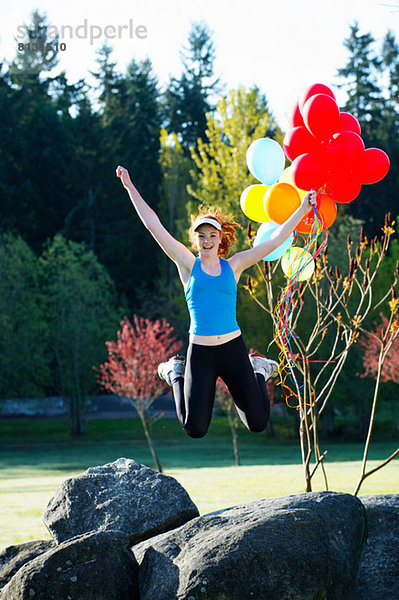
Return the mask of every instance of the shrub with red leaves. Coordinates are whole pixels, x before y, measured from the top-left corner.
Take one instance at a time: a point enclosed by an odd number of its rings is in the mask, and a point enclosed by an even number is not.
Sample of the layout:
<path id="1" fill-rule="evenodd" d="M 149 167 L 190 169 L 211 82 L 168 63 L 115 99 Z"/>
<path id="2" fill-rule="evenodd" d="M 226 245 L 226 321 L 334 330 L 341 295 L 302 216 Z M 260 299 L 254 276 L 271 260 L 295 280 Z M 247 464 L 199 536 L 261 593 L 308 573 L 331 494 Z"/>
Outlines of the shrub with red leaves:
<path id="1" fill-rule="evenodd" d="M 148 405 L 150 401 L 162 394 L 168 385 L 157 376 L 157 368 L 159 364 L 178 352 L 182 345 L 173 335 L 174 329 L 165 319 L 153 321 L 133 315 L 133 324 L 126 316 L 121 322 L 121 327 L 117 333 L 117 341 L 106 341 L 109 356 L 108 361 L 101 365 L 99 369 L 99 381 L 104 389 L 117 395 L 127 397 Z"/>
<path id="2" fill-rule="evenodd" d="M 164 362 L 179 351 L 183 344 L 174 337 L 174 329 L 165 319 L 153 321 L 133 315 L 133 324 L 126 317 L 121 321 L 120 328 L 117 334 L 117 341 L 106 341 L 109 356 L 107 361 L 97 369 L 99 382 L 104 389 L 119 396 L 129 398 L 139 415 L 150 450 L 157 468 L 162 473 L 162 468 L 151 437 L 150 424 L 162 415 L 148 414 L 148 410 L 155 398 L 161 395 L 168 386 L 165 382 L 158 377 L 157 368 L 160 362 Z"/>

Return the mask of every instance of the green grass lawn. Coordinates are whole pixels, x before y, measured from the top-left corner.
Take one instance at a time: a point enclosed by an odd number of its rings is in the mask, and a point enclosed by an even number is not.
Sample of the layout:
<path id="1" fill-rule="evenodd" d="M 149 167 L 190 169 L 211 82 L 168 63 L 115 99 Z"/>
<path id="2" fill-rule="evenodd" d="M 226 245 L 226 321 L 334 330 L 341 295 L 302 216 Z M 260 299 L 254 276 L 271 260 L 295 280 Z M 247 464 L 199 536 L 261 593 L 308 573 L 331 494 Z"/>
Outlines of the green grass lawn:
<path id="1" fill-rule="evenodd" d="M 0 422 L 0 549 L 15 543 L 50 537 L 41 519 L 47 503 L 61 482 L 66 478 L 84 471 L 89 467 L 113 461 L 122 456 L 131 458 L 152 467 L 153 463 L 138 421 L 124 419 L 90 421 L 86 435 L 80 438 L 71 438 L 67 422 L 53 421 Z M 304 488 L 299 447 L 294 441 L 285 441 L 283 435 L 268 437 L 264 434 L 254 435 L 240 429 L 239 443 L 242 466 L 235 467 L 230 435 L 224 418 L 215 418 L 209 433 L 204 439 L 190 439 L 181 430 L 176 421 L 167 419 L 154 424 L 153 431 L 155 444 L 165 473 L 174 477 L 184 486 L 202 514 L 210 511 L 261 498 L 300 493 Z M 361 444 L 335 442 L 324 445 L 322 450 L 328 449 L 326 466 L 330 490 L 352 492 L 359 474 L 363 448 Z M 399 493 L 399 460 L 394 460 L 386 467 L 365 481 L 360 494 Z M 379 441 L 372 444 L 370 452 L 370 467 L 387 457 L 398 446 L 396 441 Z M 320 472 L 314 479 L 314 490 L 325 489 Z"/>

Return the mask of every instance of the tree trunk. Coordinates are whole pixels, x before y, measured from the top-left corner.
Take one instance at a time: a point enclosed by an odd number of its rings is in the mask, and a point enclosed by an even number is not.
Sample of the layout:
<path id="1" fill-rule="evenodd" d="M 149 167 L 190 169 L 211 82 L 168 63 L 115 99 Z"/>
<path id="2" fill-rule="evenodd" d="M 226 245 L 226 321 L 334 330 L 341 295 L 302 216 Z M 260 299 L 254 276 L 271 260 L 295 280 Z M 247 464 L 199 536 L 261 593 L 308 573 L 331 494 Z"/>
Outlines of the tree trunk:
<path id="1" fill-rule="evenodd" d="M 310 460 L 312 449 L 309 440 L 307 428 L 306 417 L 302 408 L 300 414 L 300 426 L 299 430 L 300 436 L 300 441 L 302 460 L 304 472 L 305 486 L 305 492 L 312 492 L 311 478 L 309 464 L 310 466 Z"/>
<path id="2" fill-rule="evenodd" d="M 162 467 L 160 462 L 151 437 L 149 430 L 147 420 L 144 411 L 138 411 L 148 445 L 157 470 L 161 473 L 163 472 Z"/>
<path id="3" fill-rule="evenodd" d="M 69 400 L 70 408 L 70 412 L 71 434 L 74 436 L 79 436 L 85 433 L 87 421 L 84 408 L 85 402 L 85 398 L 82 399 L 73 395 Z"/>
<path id="4" fill-rule="evenodd" d="M 239 467 L 241 463 L 240 460 L 238 445 L 238 437 L 237 428 L 234 422 L 234 420 L 230 412 L 228 412 L 228 420 L 232 437 L 233 446 L 235 461 L 235 465 Z"/>

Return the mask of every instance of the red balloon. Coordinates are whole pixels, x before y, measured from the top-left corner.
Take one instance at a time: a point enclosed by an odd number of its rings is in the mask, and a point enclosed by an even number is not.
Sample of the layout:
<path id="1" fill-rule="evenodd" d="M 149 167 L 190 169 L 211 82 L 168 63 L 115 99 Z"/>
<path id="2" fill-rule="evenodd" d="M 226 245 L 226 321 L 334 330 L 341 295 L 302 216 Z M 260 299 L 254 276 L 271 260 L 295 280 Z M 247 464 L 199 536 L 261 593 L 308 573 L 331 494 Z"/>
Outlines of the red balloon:
<path id="1" fill-rule="evenodd" d="M 327 188 L 328 191 L 334 201 L 340 203 L 347 203 L 352 201 L 360 194 L 361 188 L 361 183 L 353 179 L 346 179 L 337 177 L 331 179 Z"/>
<path id="2" fill-rule="evenodd" d="M 309 131 L 319 140 L 326 140 L 330 138 L 332 134 L 339 129 L 339 109 L 336 102 L 332 97 L 325 94 L 317 94 L 308 99 L 303 107 L 302 114 L 305 124 Z"/>
<path id="3" fill-rule="evenodd" d="M 299 109 L 298 103 L 296 103 L 291 116 L 290 121 L 290 125 L 291 127 L 304 126 L 303 118 Z"/>
<path id="4" fill-rule="evenodd" d="M 298 126 L 288 131 L 285 136 L 283 142 L 285 153 L 289 160 L 292 161 L 298 156 L 305 153 L 313 153 L 315 154 L 324 153 L 324 150 L 322 146 L 310 132 L 303 126 Z"/>
<path id="5" fill-rule="evenodd" d="M 323 194 L 316 200 L 316 208 L 322 224 L 326 229 L 330 227 L 335 220 L 337 215 L 337 208 L 335 203 L 332 198 L 324 194 Z M 300 222 L 295 229 L 300 233 L 306 234 L 310 232 L 314 223 L 314 213 L 311 209 Z"/>
<path id="6" fill-rule="evenodd" d="M 352 131 L 356 133 L 360 136 L 361 134 L 361 129 L 360 125 L 358 121 L 354 116 L 349 113 L 345 112 L 340 112 L 339 123 L 340 131 Z"/>
<path id="7" fill-rule="evenodd" d="M 383 179 L 388 172 L 390 165 L 390 161 L 388 155 L 380 149 L 376 148 L 371 148 L 364 150 L 363 154 L 359 162 L 360 162 L 357 173 L 360 181 L 364 184 L 373 184 Z"/>
<path id="8" fill-rule="evenodd" d="M 327 149 L 327 158 L 329 171 L 334 175 L 342 176 L 346 174 L 348 178 L 352 173 L 358 169 L 364 152 L 364 143 L 361 137 L 353 131 L 343 131 L 333 135 L 328 144 Z"/>
<path id="9" fill-rule="evenodd" d="M 318 156 L 310 153 L 306 153 L 295 158 L 290 167 L 290 174 L 296 186 L 303 190 L 317 189 L 325 185 L 329 177 L 326 165 Z"/>
<path id="10" fill-rule="evenodd" d="M 323 94 L 327 95 L 331 97 L 335 100 L 335 96 L 331 89 L 327 86 L 320 83 L 316 83 L 311 86 L 304 91 L 300 98 L 298 103 L 301 114 L 305 104 L 308 99 L 317 94 Z"/>

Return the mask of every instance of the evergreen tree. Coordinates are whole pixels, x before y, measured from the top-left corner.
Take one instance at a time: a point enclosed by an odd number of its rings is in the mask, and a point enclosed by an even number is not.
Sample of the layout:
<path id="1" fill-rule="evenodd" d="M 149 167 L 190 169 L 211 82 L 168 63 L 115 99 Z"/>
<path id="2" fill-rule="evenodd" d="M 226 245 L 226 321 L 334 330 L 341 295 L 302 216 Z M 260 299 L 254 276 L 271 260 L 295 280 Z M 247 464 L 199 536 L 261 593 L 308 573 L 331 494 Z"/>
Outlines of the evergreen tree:
<path id="1" fill-rule="evenodd" d="M 375 128 L 382 106 L 382 92 L 379 82 L 379 78 L 382 62 L 377 56 L 374 49 L 375 41 L 370 33 L 361 34 L 359 25 L 356 21 L 350 28 L 350 34 L 344 41 L 344 45 L 348 51 L 348 60 L 346 65 L 338 70 L 338 76 L 346 81 L 342 84 L 348 94 L 344 109 L 351 113 L 360 121 L 362 128 L 362 137 L 371 141 L 375 136 Z"/>
<path id="2" fill-rule="evenodd" d="M 25 37 L 21 41 L 17 48 L 18 52 L 15 58 L 10 65 L 10 73 L 14 83 L 22 87 L 26 84 L 27 77 L 32 81 L 38 83 L 42 73 L 47 73 L 53 70 L 57 65 L 59 61 L 59 56 L 55 46 L 59 44 L 59 35 L 50 36 L 49 28 L 50 26 L 45 15 L 41 15 L 36 9 L 31 16 L 31 26 L 25 25 Z M 45 91 L 49 82 L 46 80 L 41 84 Z"/>
<path id="3" fill-rule="evenodd" d="M 380 133 L 384 138 L 384 145 L 382 146 L 389 156 L 391 163 L 390 170 L 386 179 L 381 182 L 384 186 L 383 188 L 387 201 L 387 205 L 397 218 L 399 217 L 398 199 L 399 179 L 399 46 L 393 33 L 388 31 L 384 39 L 382 50 L 383 64 L 388 77 L 384 115 L 384 123 Z"/>
<path id="4" fill-rule="evenodd" d="M 127 296 L 131 309 L 137 311 L 138 291 L 141 287 L 150 293 L 156 292 L 159 269 L 157 259 L 148 262 L 148 256 L 154 256 L 155 243 L 135 214 L 126 195 L 115 177 L 115 168 L 120 163 L 128 168 L 135 183 L 145 199 L 157 210 L 161 180 L 159 161 L 161 115 L 158 99 L 159 94 L 157 80 L 152 71 L 152 66 L 150 60 L 138 61 L 132 60 L 124 77 L 116 73 L 108 51 L 104 49 L 100 64 L 99 80 L 102 106 L 100 114 L 104 137 L 102 152 L 105 159 L 104 166 L 99 176 L 103 178 L 103 193 L 96 206 L 97 218 L 97 243 L 96 250 L 101 260 L 109 269 L 112 276 L 118 283 L 118 290 Z"/>
<path id="5" fill-rule="evenodd" d="M 355 218 L 363 220 L 369 237 L 380 233 L 380 228 L 385 214 L 397 204 L 396 189 L 398 179 L 397 168 L 398 137 L 397 116 L 397 105 L 391 95 L 391 85 L 394 89 L 398 61 L 396 43 L 392 34 L 386 35 L 381 58 L 376 54 L 375 41 L 369 32 L 361 35 L 359 25 L 356 23 L 351 26 L 349 37 L 343 42 L 349 53 L 346 66 L 338 70 L 338 74 L 344 81 L 341 86 L 347 91 L 347 101 L 343 108 L 358 118 L 362 129 L 362 137 L 367 147 L 377 147 L 383 149 L 391 158 L 391 169 L 386 178 L 379 183 L 371 186 L 364 186 L 358 198 L 347 207 Z M 387 75 L 391 79 L 389 89 L 383 86 Z"/>
<path id="6" fill-rule="evenodd" d="M 50 93 L 50 87 L 54 80 L 48 73 L 57 64 L 57 58 L 50 54 L 49 58 L 41 51 L 42 43 L 37 51 L 33 50 L 17 55 L 6 74 L 2 77 L 0 99 L 4 112 L 7 116 L 0 129 L 1 164 L 0 168 L 1 188 L 4 194 L 3 208 L 0 221 L 3 228 L 13 228 L 20 233 L 33 249 L 38 252 L 46 238 L 62 228 L 65 213 L 71 201 L 67 190 L 69 159 L 73 152 L 73 144 L 68 132 L 68 122 L 59 116 L 57 103 Z M 33 15 L 33 28 L 26 28 L 27 35 L 40 35 L 45 43 L 47 36 L 48 25 L 45 18 L 35 11 Z"/>
<path id="7" fill-rule="evenodd" d="M 172 78 L 165 94 L 165 110 L 167 117 L 167 130 L 180 134 L 183 147 L 188 151 L 189 147 L 196 144 L 198 137 L 206 141 L 206 130 L 207 112 L 211 112 L 215 106 L 213 96 L 220 91 L 219 79 L 215 77 L 214 72 L 215 49 L 209 28 L 203 23 L 194 23 L 188 36 L 188 46 L 184 48 L 181 54 L 183 69 L 180 79 Z"/>
<path id="8" fill-rule="evenodd" d="M 0 113 L 5 117 L 0 119 L 0 195 L 1 199 L 0 226 L 0 230 L 6 230 L 12 228 L 16 229 L 19 219 L 16 213 L 19 213 L 16 198 L 18 195 L 18 182 L 16 175 L 18 168 L 18 162 L 21 149 L 21 141 L 15 134 L 15 128 L 17 125 L 17 117 L 15 109 L 15 104 L 17 93 L 13 88 L 8 73 L 4 68 L 3 62 L 0 69 Z"/>
<path id="9" fill-rule="evenodd" d="M 389 31 L 384 38 L 382 51 L 383 57 L 383 63 L 387 70 L 389 75 L 388 86 L 388 94 L 389 92 L 388 100 L 389 102 L 395 110 L 397 118 L 399 113 L 399 46 L 393 33 Z"/>
<path id="10" fill-rule="evenodd" d="M 92 251 L 97 253 L 98 241 L 98 222 L 101 217 L 99 208 L 104 192 L 104 185 L 102 173 L 106 174 L 107 156 L 98 150 L 104 147 L 105 136 L 101 123 L 100 115 L 94 111 L 86 90 L 79 101 L 74 103 L 77 113 L 70 125 L 71 135 L 74 141 L 74 150 L 70 163 L 68 185 L 73 202 L 65 216 L 63 232 L 67 238 L 86 243 Z"/>

